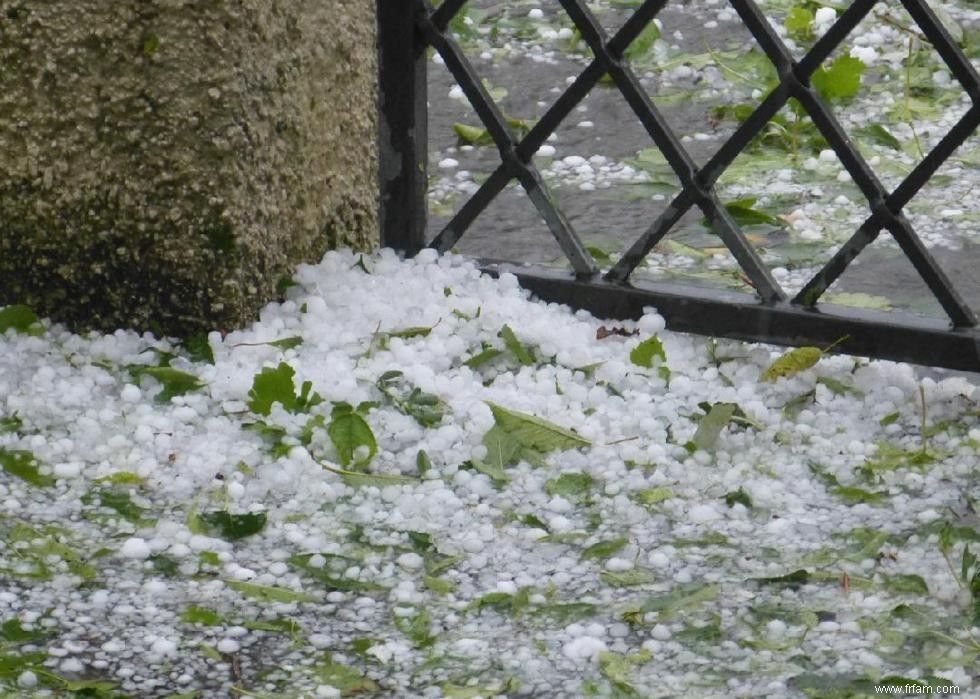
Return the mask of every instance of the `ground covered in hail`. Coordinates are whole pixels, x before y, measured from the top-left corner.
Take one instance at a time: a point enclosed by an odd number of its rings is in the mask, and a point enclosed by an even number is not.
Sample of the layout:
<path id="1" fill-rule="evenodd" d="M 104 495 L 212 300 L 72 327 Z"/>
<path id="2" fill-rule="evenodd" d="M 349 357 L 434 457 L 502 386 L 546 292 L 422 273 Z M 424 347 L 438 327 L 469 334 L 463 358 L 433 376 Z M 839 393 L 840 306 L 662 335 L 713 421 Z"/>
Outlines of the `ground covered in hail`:
<path id="1" fill-rule="evenodd" d="M 175 343 L 127 332 L 80 336 L 35 319 L 23 306 L 0 311 L 0 696 L 171 697 L 456 697 L 863 696 L 878 687 L 953 687 L 976 697 L 980 626 L 980 578 L 977 574 L 980 422 L 975 386 L 965 379 L 921 380 L 910 366 L 704 339 L 667 332 L 653 308 L 637 322 L 609 322 L 529 299 L 511 275 L 490 279 L 461 258 L 424 253 L 413 261 L 335 251 L 319 265 L 301 267 L 282 304 L 269 305 L 251 329 Z"/>

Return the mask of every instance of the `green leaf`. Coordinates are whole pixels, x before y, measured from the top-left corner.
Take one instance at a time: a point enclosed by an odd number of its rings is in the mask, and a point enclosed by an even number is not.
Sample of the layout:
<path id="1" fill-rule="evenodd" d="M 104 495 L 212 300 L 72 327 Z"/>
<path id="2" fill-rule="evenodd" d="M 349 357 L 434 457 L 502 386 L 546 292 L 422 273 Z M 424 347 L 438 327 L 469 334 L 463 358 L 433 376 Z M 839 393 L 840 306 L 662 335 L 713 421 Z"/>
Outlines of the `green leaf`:
<path id="1" fill-rule="evenodd" d="M 473 126 L 457 122 L 453 124 L 453 131 L 457 135 L 459 142 L 465 145 L 483 146 L 488 145 L 493 145 L 493 139 L 486 129 L 478 126 Z"/>
<path id="2" fill-rule="evenodd" d="M 500 356 L 504 353 L 503 350 L 492 348 L 487 348 L 463 362 L 464 365 L 470 368 L 476 368 L 493 360 Z"/>
<path id="3" fill-rule="evenodd" d="M 113 485 L 141 487 L 146 485 L 146 479 L 134 473 L 126 471 L 120 471 L 95 479 L 94 483 L 107 483 Z"/>
<path id="4" fill-rule="evenodd" d="M 300 345 L 304 342 L 304 338 L 300 336 L 291 336 L 285 338 L 265 343 L 264 344 L 284 350 L 292 349 Z"/>
<path id="5" fill-rule="evenodd" d="M 205 512 L 199 515 L 200 520 L 210 529 L 217 532 L 221 538 L 230 541 L 236 541 L 258 533 L 266 526 L 267 516 L 265 512 L 237 514 L 232 514 L 225 510 Z"/>
<path id="6" fill-rule="evenodd" d="M 629 683 L 635 665 L 647 662 L 651 659 L 652 655 L 647 649 L 638 653 L 630 655 L 625 655 L 609 651 L 601 651 L 598 655 L 600 671 L 612 684 L 616 691 L 615 696 L 619 699 L 640 699 L 641 695 Z"/>
<path id="7" fill-rule="evenodd" d="M 245 620 L 241 625 L 248 629 L 285 634 L 297 638 L 302 630 L 301 625 L 293 619 L 287 618 L 279 618 L 270 620 Z"/>
<path id="8" fill-rule="evenodd" d="M 712 615 L 712 620 L 705 624 L 697 625 L 692 624 L 675 633 L 672 638 L 685 645 L 702 644 L 718 645 L 724 638 L 717 615 Z"/>
<path id="9" fill-rule="evenodd" d="M 894 575 L 883 574 L 883 584 L 888 591 L 897 594 L 929 595 L 929 589 L 927 584 L 924 579 L 920 576 L 912 574 L 892 574 Z"/>
<path id="10" fill-rule="evenodd" d="M 588 497 L 592 488 L 595 484 L 595 479 L 590 475 L 579 472 L 567 472 L 545 482 L 545 490 L 549 495 L 562 497 L 573 502 L 582 501 Z"/>
<path id="11" fill-rule="evenodd" d="M 519 341 L 513 331 L 508 325 L 504 325 L 499 333 L 499 337 L 504 341 L 506 347 L 520 364 L 526 366 L 533 366 L 536 362 L 533 350 L 531 347 L 523 344 Z"/>
<path id="12" fill-rule="evenodd" d="M 534 609 L 535 616 L 549 617 L 557 626 L 565 626 L 572 623 L 595 617 L 600 609 L 596 604 L 581 602 L 571 602 L 543 605 Z"/>
<path id="13" fill-rule="evenodd" d="M 638 61 L 648 54 L 652 49 L 657 40 L 661 39 L 661 31 L 655 22 L 651 21 L 646 26 L 623 53 L 624 57 L 631 61 Z"/>
<path id="14" fill-rule="evenodd" d="M 508 613 L 512 610 L 514 598 L 514 594 L 503 592 L 492 592 L 481 596 L 468 604 L 467 609 L 481 612 L 487 609 L 492 609 L 502 613 Z"/>
<path id="15" fill-rule="evenodd" d="M 784 23 L 787 33 L 793 38 L 799 41 L 806 41 L 812 38 L 812 28 L 814 20 L 814 14 L 808 9 L 800 4 L 791 8 Z"/>
<path id="16" fill-rule="evenodd" d="M 416 468 L 419 475 L 422 476 L 433 468 L 432 463 L 426 451 L 424 450 L 418 450 L 416 458 Z"/>
<path id="17" fill-rule="evenodd" d="M 385 333 L 391 337 L 396 337 L 406 339 L 417 337 L 427 337 L 431 332 L 433 328 L 432 326 L 413 326 L 398 330 Z"/>
<path id="18" fill-rule="evenodd" d="M 9 451 L 0 447 L 0 466 L 8 473 L 36 487 L 53 487 L 57 480 L 52 476 L 40 473 L 39 464 L 31 452 L 22 450 Z"/>
<path id="19" fill-rule="evenodd" d="M 725 208 L 739 226 L 768 225 L 773 226 L 778 228 L 785 227 L 785 222 L 777 216 L 769 213 L 760 209 L 754 208 L 755 201 L 757 200 L 753 197 L 730 201 L 724 204 Z"/>
<path id="20" fill-rule="evenodd" d="M 625 547 L 628 543 L 628 538 L 623 537 L 610 540 L 601 541 L 591 545 L 582 551 L 580 555 L 580 560 L 604 560 L 610 558 Z"/>
<path id="21" fill-rule="evenodd" d="M 759 377 L 764 381 L 774 381 L 781 377 L 791 376 L 810 368 L 818 363 L 824 353 L 820 348 L 812 346 L 806 346 L 791 350 L 775 360 Z"/>
<path id="22" fill-rule="evenodd" d="M 472 459 L 465 462 L 458 467 L 464 469 L 474 470 L 487 476 L 492 480 L 497 488 L 510 482 L 510 477 L 503 468 L 497 465 L 477 459 Z"/>
<path id="23" fill-rule="evenodd" d="M 352 487 L 370 487 L 383 488 L 391 486 L 410 485 L 421 483 L 418 479 L 405 476 L 384 474 L 373 474 L 334 468 L 322 463 L 321 467 L 328 471 L 340 475 L 345 484 Z"/>
<path id="24" fill-rule="evenodd" d="M 726 504 L 729 508 L 733 507 L 736 503 L 742 504 L 747 509 L 753 509 L 753 503 L 749 494 L 740 486 L 736 491 L 732 491 L 726 494 L 724 497 Z"/>
<path id="25" fill-rule="evenodd" d="M 640 568 L 635 568 L 624 571 L 616 571 L 602 570 L 600 573 L 600 579 L 607 584 L 616 587 L 633 587 L 653 583 L 655 578 L 652 572 L 646 569 Z"/>
<path id="26" fill-rule="evenodd" d="M 729 403 L 714 403 L 710 408 L 705 416 L 701 419 L 698 427 L 690 443 L 694 448 L 709 451 L 713 450 L 723 429 L 727 426 L 738 408 L 737 404 Z"/>
<path id="27" fill-rule="evenodd" d="M 26 305 L 10 305 L 0 309 L 0 334 L 4 333 L 8 330 L 12 329 L 19 333 L 28 333 L 34 325 L 39 323 L 39 320 L 35 313 Z"/>
<path id="28" fill-rule="evenodd" d="M 770 585 L 786 585 L 794 588 L 811 581 L 811 574 L 806 569 L 799 569 L 785 575 L 768 577 L 753 578 L 753 581 L 763 584 Z"/>
<path id="29" fill-rule="evenodd" d="M 47 652 L 34 652 L 15 655 L 4 655 L 0 654 L 0 680 L 15 680 L 23 671 L 38 667 L 43 667 L 42 663 L 48 658 Z"/>
<path id="30" fill-rule="evenodd" d="M 717 598 L 719 591 L 718 585 L 693 582 L 680 584 L 669 593 L 648 598 L 638 610 L 642 613 L 657 613 L 660 620 L 669 620 L 679 615 L 688 613 Z"/>
<path id="31" fill-rule="evenodd" d="M 864 395 L 862 391 L 830 377 L 818 377 L 815 383 L 823 385 L 829 389 L 835 395 L 846 395 L 850 394 L 860 397 Z"/>
<path id="32" fill-rule="evenodd" d="M 888 498 L 886 493 L 868 491 L 859 487 L 838 485 L 829 489 L 830 493 L 844 501 L 847 505 L 862 504 L 877 504 L 884 501 Z"/>
<path id="33" fill-rule="evenodd" d="M 352 591 L 369 593 L 383 591 L 387 589 L 378 584 L 347 577 L 343 574 L 349 567 L 360 565 L 360 560 L 334 554 L 325 553 L 321 554 L 297 554 L 290 557 L 287 562 L 331 591 Z M 314 555 L 318 555 L 325 559 L 324 565 L 317 567 L 310 564 L 310 560 Z"/>
<path id="34" fill-rule="evenodd" d="M 208 363 L 213 365 L 216 361 L 206 333 L 199 333 L 189 337 L 184 341 L 184 346 L 191 359 L 195 361 Z"/>
<path id="35" fill-rule="evenodd" d="M 129 492 L 121 488 L 114 488 L 96 487 L 81 496 L 83 504 L 107 508 L 113 510 L 126 520 L 140 526 L 147 524 L 152 520 L 143 519 L 147 509 L 134 502 Z"/>
<path id="36" fill-rule="evenodd" d="M 661 486 L 637 491 L 633 495 L 633 499 L 642 504 L 648 506 L 653 506 L 677 496 L 671 489 Z"/>
<path id="37" fill-rule="evenodd" d="M 445 413 L 446 405 L 439 397 L 433 394 L 427 393 L 405 381 L 402 371 L 386 371 L 376 382 L 376 386 L 389 402 L 401 412 L 411 417 L 423 427 L 433 427 L 441 423 Z"/>
<path id="38" fill-rule="evenodd" d="M 315 666 L 314 670 L 319 681 L 340 691 L 342 696 L 368 695 L 380 691 L 380 687 L 372 680 L 364 676 L 362 672 L 353 667 L 334 662 L 329 654 L 325 654 L 325 659 Z"/>
<path id="39" fill-rule="evenodd" d="M 635 365 L 651 369 L 654 365 L 654 359 L 658 359 L 662 363 L 666 363 L 667 359 L 663 344 L 657 335 L 654 335 L 640 343 L 630 352 L 630 361 Z"/>
<path id="40" fill-rule="evenodd" d="M 6 417 L 0 418 L 0 434 L 9 433 L 18 433 L 23 427 L 23 420 L 15 412 L 14 414 Z"/>
<path id="41" fill-rule="evenodd" d="M 837 304 L 854 308 L 862 308 L 872 310 L 888 310 L 892 308 L 892 301 L 886 297 L 859 292 L 835 292 L 826 294 L 823 298 L 827 303 Z"/>
<path id="42" fill-rule="evenodd" d="M 901 150 L 901 144 L 895 136 L 885 127 L 879 124 L 874 124 L 856 129 L 855 133 L 869 138 L 875 143 L 899 151 Z"/>
<path id="43" fill-rule="evenodd" d="M 484 436 L 482 443 L 487 449 L 487 454 L 485 464 L 501 474 L 506 467 L 517 463 L 520 459 L 523 446 L 521 442 L 510 433 L 496 424 Z"/>
<path id="44" fill-rule="evenodd" d="M 394 616 L 394 626 L 411 640 L 417 648 L 425 648 L 434 644 L 437 638 L 430 633 L 432 621 L 430 613 L 426 609 L 421 609 L 411 616 Z"/>
<path id="45" fill-rule="evenodd" d="M 456 586 L 453 582 L 437 576 L 426 575 L 424 578 L 424 582 L 426 586 L 435 593 L 443 596 L 451 594 L 455 590 Z"/>
<path id="46" fill-rule="evenodd" d="M 861 76 L 865 67 L 862 61 L 849 55 L 841 55 L 831 63 L 829 67 L 821 67 L 811 76 L 811 83 L 824 99 L 831 101 L 853 97 L 860 90 Z"/>
<path id="47" fill-rule="evenodd" d="M 183 395 L 191 391 L 199 389 L 206 385 L 197 376 L 165 366 L 152 367 L 148 366 L 131 366 L 130 371 L 135 379 L 145 376 L 150 376 L 163 386 L 163 390 L 155 397 L 158 402 L 167 402 L 173 397 Z"/>
<path id="48" fill-rule="evenodd" d="M 509 410 L 491 402 L 486 402 L 493 414 L 496 424 L 521 444 L 524 448 L 543 453 L 559 450 L 566 450 L 591 445 L 590 441 L 571 431 L 530 414 Z"/>
<path id="49" fill-rule="evenodd" d="M 251 411 L 263 415 L 269 415 L 273 404 L 277 402 L 281 404 L 285 410 L 295 411 L 298 406 L 293 378 L 295 374 L 294 370 L 289 364 L 282 362 L 275 368 L 264 368 L 254 378 L 252 387 L 249 392 L 250 400 L 247 405 Z"/>
<path id="50" fill-rule="evenodd" d="M 148 557 L 153 567 L 154 571 L 166 577 L 176 577 L 180 574 L 179 565 L 175 560 L 162 554 L 155 554 Z"/>
<path id="51" fill-rule="evenodd" d="M 336 403 L 333 409 L 330 422 L 327 428 L 327 432 L 338 453 L 339 458 L 343 466 L 347 466 L 353 463 L 357 467 L 362 467 L 371 461 L 378 451 L 378 446 L 373 432 L 367 422 L 346 403 Z M 367 456 L 360 458 L 355 462 L 354 451 L 363 446 L 368 448 Z"/>
<path id="52" fill-rule="evenodd" d="M 13 644 L 35 643 L 55 633 L 54 630 L 42 627 L 37 629 L 28 630 L 23 628 L 18 618 L 13 618 L 4 622 L 0 627 L 0 637 L 6 641 Z"/>
<path id="53" fill-rule="evenodd" d="M 440 688 L 443 696 L 449 699 L 481 699 L 485 697 L 512 696 L 519 688 L 520 684 L 515 678 L 510 678 L 500 683 L 492 685 L 468 685 L 463 686 L 448 682 L 444 683 Z"/>
<path id="54" fill-rule="evenodd" d="M 234 580 L 224 580 L 226 585 L 248 597 L 264 602 L 303 603 L 311 603 L 319 601 L 315 596 L 284 588 Z"/>
<path id="55" fill-rule="evenodd" d="M 194 605 L 185 610 L 181 616 L 181 620 L 186 623 L 195 624 L 200 624 L 204 626 L 218 626 L 226 623 L 219 613 L 210 609 Z"/>

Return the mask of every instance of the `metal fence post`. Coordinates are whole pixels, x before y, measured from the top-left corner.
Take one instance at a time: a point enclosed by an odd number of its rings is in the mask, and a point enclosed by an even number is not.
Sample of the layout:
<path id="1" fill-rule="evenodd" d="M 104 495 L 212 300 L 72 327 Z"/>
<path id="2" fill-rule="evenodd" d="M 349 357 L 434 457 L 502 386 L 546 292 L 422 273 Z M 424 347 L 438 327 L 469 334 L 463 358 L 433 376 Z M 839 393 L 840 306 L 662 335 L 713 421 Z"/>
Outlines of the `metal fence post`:
<path id="1" fill-rule="evenodd" d="M 379 146 L 380 224 L 381 244 L 414 256 L 425 244 L 427 173 L 427 100 L 426 45 L 415 23 L 423 4 L 414 0 L 377 0 L 379 63 Z"/>

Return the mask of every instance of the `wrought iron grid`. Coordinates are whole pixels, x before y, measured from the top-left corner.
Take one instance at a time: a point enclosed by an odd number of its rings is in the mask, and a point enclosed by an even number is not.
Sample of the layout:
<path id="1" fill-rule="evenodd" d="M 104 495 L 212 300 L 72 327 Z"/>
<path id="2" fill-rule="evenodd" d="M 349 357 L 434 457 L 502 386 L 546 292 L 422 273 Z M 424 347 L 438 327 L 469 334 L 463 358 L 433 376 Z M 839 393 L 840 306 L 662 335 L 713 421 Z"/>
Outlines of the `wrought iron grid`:
<path id="1" fill-rule="evenodd" d="M 846 335 L 840 351 L 980 371 L 980 341 L 976 316 L 918 236 L 901 211 L 945 161 L 980 125 L 980 77 L 924 0 L 900 1 L 971 99 L 973 105 L 897 187 L 888 193 L 834 115 L 809 80 L 880 0 L 855 0 L 797 62 L 753 0 L 729 1 L 777 71 L 779 82 L 704 166 L 698 168 L 624 59 L 625 51 L 666 4 L 668 0 L 646 0 L 610 38 L 582 0 L 558 0 L 593 53 L 593 59 L 521 140 L 517 138 L 447 26 L 467 0 L 445 0 L 435 9 L 429 0 L 378 0 L 380 54 L 382 241 L 411 255 L 426 245 L 443 252 L 452 248 L 491 201 L 515 178 L 522 186 L 572 266 L 572 275 L 547 268 L 489 265 L 491 273 L 507 268 L 538 295 L 608 316 L 636 317 L 647 304 L 658 308 L 673 329 L 791 345 L 828 343 Z M 792 299 L 788 298 L 713 189 L 719 177 L 790 99 L 795 99 L 809 115 L 868 202 L 870 214 L 854 234 Z M 597 82 L 607 73 L 679 179 L 682 191 L 604 275 L 552 198 L 531 158 Z M 425 241 L 426 135 L 426 49 L 431 46 L 439 53 L 493 140 L 500 154 L 500 165 L 431 242 Z M 898 313 L 876 313 L 816 304 L 849 265 L 885 229 L 891 234 L 948 316 L 949 323 Z M 674 284 L 631 283 L 631 275 L 645 257 L 693 206 L 701 210 L 753 285 L 756 297 Z"/>

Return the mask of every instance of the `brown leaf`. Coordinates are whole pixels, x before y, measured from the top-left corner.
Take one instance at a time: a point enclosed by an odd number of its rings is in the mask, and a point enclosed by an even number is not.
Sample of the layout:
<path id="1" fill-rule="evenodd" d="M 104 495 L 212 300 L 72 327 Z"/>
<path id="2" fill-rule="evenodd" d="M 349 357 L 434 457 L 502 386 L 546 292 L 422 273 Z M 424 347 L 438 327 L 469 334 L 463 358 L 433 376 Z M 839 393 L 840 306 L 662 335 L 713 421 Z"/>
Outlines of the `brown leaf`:
<path id="1" fill-rule="evenodd" d="M 639 334 L 639 330 L 628 330 L 622 327 L 615 327 L 609 328 L 605 326 L 601 326 L 597 329 L 596 336 L 596 340 L 601 340 L 614 335 L 624 336 L 625 337 L 634 336 Z"/>
<path id="2" fill-rule="evenodd" d="M 845 594 L 849 593 L 850 589 L 850 580 L 849 575 L 844 571 L 841 576 L 841 586 Z"/>

